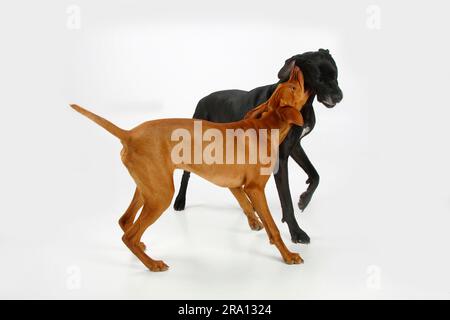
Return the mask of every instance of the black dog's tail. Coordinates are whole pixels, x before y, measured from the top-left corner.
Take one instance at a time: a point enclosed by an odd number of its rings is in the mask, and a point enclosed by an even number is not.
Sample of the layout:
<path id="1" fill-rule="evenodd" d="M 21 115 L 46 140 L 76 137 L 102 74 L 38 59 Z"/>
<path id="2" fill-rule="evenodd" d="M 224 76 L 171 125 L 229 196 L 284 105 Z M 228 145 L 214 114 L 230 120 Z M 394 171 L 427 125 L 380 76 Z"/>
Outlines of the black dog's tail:
<path id="1" fill-rule="evenodd" d="M 128 136 L 128 132 L 118 127 L 109 121 L 83 108 L 75 104 L 71 104 L 70 106 L 78 112 L 82 114 L 96 123 L 121 140 L 122 141 L 126 140 Z"/>

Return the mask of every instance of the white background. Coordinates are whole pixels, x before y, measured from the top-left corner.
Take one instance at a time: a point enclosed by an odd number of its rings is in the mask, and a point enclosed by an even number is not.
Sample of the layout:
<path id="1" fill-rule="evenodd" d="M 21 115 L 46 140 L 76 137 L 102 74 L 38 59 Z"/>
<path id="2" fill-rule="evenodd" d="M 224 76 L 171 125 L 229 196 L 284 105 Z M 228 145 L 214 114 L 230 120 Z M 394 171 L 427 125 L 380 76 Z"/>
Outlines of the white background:
<path id="1" fill-rule="evenodd" d="M 325 298 L 450 298 L 449 215 L 450 211 L 449 168 L 449 83 L 448 4 L 443 1 L 221 1 L 18 1 L 2 2 L 0 13 L 0 86 L 2 154 L 0 162 L 0 298 L 134 298 L 157 299 L 180 298 L 284 299 Z M 143 235 L 151 256 L 163 259 L 171 268 L 165 273 L 150 273 L 123 244 L 117 221 L 131 200 L 134 184 L 119 159 L 121 145 L 116 139 L 68 107 L 69 103 L 79 103 L 127 129 L 149 119 L 165 117 L 191 117 L 198 99 L 215 90 L 231 88 L 248 89 L 275 82 L 277 72 L 289 56 L 323 47 L 330 49 L 338 65 L 344 101 L 331 110 L 316 102 L 317 126 L 303 145 L 322 178 L 311 205 L 302 214 L 295 208 L 301 225 L 313 239 L 310 246 L 291 244 L 287 226 L 281 223 L 281 209 L 272 178 L 266 189 L 271 211 L 289 248 L 302 254 L 306 264 L 290 266 L 284 264 L 264 232 L 250 232 L 243 214 L 230 193 L 194 176 L 189 186 L 186 212 L 178 213 L 171 208 Z M 306 174 L 290 161 L 290 183 L 295 205 L 305 187 Z M 67 8 L 74 4 L 81 9 L 81 29 L 69 29 Z M 370 4 L 380 10 L 379 30 L 370 19 Z M 181 173 L 177 171 L 174 182 L 178 188 Z"/>

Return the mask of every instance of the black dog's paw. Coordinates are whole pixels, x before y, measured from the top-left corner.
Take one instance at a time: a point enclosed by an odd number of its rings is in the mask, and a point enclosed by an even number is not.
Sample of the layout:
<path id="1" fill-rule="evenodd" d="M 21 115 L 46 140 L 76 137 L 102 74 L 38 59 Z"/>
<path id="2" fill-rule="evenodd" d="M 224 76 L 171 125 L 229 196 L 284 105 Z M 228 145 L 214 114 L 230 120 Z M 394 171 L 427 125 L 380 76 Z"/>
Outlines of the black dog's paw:
<path id="1" fill-rule="evenodd" d="M 291 232 L 291 239 L 293 243 L 308 244 L 310 243 L 310 237 L 302 230 L 300 229 L 294 232 Z"/>
<path id="2" fill-rule="evenodd" d="M 301 194 L 298 204 L 299 209 L 303 212 L 306 207 L 307 207 L 310 202 L 312 198 L 312 193 L 305 191 L 305 192 Z"/>
<path id="3" fill-rule="evenodd" d="M 175 201 L 173 206 L 174 210 L 179 211 L 181 211 L 185 209 L 185 204 L 186 200 L 185 197 L 177 197 Z"/>

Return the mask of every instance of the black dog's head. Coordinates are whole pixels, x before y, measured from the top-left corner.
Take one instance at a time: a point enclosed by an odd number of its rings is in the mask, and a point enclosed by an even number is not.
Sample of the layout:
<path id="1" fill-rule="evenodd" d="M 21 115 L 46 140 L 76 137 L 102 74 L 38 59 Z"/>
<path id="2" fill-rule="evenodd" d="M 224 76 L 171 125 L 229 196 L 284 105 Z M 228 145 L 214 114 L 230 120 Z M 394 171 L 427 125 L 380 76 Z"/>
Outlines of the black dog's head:
<path id="1" fill-rule="evenodd" d="M 277 75 L 282 82 L 288 81 L 290 73 L 295 64 L 301 69 L 304 75 L 305 84 L 305 88 L 317 95 L 317 100 L 326 106 L 326 107 L 331 108 L 341 101 L 343 97 L 342 91 L 339 87 L 337 79 L 338 75 L 337 67 L 335 62 L 328 50 L 320 49 L 318 51 L 312 52 L 308 52 L 294 56 L 287 60 Z"/>

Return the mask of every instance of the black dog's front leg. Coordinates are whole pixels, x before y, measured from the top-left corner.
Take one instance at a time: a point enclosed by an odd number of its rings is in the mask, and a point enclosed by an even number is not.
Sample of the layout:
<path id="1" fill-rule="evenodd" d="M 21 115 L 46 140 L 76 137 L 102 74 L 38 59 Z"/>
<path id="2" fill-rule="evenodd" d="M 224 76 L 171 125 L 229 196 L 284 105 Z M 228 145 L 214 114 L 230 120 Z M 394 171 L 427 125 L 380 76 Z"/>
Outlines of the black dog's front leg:
<path id="1" fill-rule="evenodd" d="M 308 235 L 300 228 L 296 220 L 292 203 L 292 200 L 289 188 L 287 159 L 280 159 L 278 171 L 275 175 L 275 180 L 282 208 L 282 221 L 287 223 L 291 236 L 292 242 L 297 243 L 302 243 L 306 244 L 310 243 L 310 239 Z"/>
<path id="2" fill-rule="evenodd" d="M 320 178 L 318 173 L 308 158 L 304 150 L 299 142 L 293 146 L 292 150 L 290 155 L 296 162 L 305 172 L 308 176 L 306 183 L 309 184 L 307 190 L 301 194 L 299 199 L 298 206 L 301 211 L 305 209 L 309 203 L 317 187 L 318 187 Z"/>
<path id="3" fill-rule="evenodd" d="M 310 238 L 299 226 L 295 218 L 291 195 L 289 187 L 288 168 L 288 160 L 291 149 L 297 142 L 302 131 L 302 128 L 298 127 L 293 127 L 283 143 L 280 145 L 279 154 L 278 170 L 274 176 L 278 193 L 282 208 L 282 221 L 287 223 L 290 231 L 292 241 L 295 243 L 302 243 L 306 244 L 310 242 Z"/>

